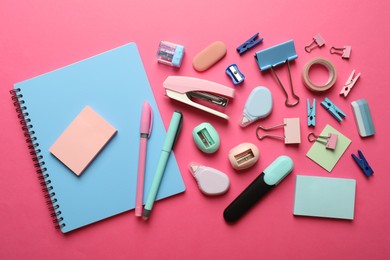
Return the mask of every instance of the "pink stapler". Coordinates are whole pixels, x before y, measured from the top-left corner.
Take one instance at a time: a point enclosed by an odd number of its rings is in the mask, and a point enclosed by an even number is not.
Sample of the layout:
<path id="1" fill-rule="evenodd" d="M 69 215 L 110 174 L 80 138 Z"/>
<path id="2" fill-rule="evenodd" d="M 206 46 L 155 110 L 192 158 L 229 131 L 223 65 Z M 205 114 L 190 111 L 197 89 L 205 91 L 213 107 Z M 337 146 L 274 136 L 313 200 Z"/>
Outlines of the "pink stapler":
<path id="1" fill-rule="evenodd" d="M 230 98 L 234 98 L 234 89 L 222 85 L 217 83 L 197 78 L 181 76 L 168 76 L 166 80 L 162 83 L 166 90 L 166 95 L 171 98 L 187 104 L 220 117 L 225 119 L 229 119 L 229 116 L 221 112 L 201 104 L 195 102 L 196 99 L 206 101 L 218 106 L 226 107 Z"/>

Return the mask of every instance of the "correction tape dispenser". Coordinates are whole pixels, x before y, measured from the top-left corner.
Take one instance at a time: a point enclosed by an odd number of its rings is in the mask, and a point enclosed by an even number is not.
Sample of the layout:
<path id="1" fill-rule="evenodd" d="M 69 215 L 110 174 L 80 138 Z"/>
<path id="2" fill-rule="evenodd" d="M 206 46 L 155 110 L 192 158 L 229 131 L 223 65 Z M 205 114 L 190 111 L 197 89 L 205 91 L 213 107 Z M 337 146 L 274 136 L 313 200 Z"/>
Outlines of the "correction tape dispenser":
<path id="1" fill-rule="evenodd" d="M 220 171 L 210 167 L 200 165 L 196 163 L 192 162 L 189 166 L 190 171 L 196 180 L 199 188 L 202 193 L 206 195 L 213 196 L 223 194 L 229 189 L 230 185 L 230 181 L 227 175 Z"/>
<path id="2" fill-rule="evenodd" d="M 245 105 L 240 124 L 241 127 L 244 127 L 260 119 L 267 117 L 271 113 L 273 105 L 272 96 L 271 91 L 265 87 L 261 86 L 253 89 L 248 98 Z"/>
<path id="3" fill-rule="evenodd" d="M 168 65 L 179 68 L 181 66 L 181 62 L 184 54 L 184 46 L 166 41 L 160 41 L 160 42 L 157 53 L 157 61 L 160 63 Z"/>

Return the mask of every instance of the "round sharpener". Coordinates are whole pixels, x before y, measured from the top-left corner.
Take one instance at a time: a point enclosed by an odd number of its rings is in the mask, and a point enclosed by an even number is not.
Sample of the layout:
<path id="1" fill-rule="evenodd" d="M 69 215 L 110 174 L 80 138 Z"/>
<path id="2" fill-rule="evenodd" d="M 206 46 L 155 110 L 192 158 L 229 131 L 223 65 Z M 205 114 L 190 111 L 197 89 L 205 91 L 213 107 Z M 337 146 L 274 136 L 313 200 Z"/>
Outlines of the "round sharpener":
<path id="1" fill-rule="evenodd" d="M 197 147 L 202 151 L 206 153 L 213 153 L 217 151 L 220 145 L 220 138 L 217 131 L 215 129 L 210 123 L 205 122 L 200 124 L 194 128 L 192 133 L 194 141 Z"/>

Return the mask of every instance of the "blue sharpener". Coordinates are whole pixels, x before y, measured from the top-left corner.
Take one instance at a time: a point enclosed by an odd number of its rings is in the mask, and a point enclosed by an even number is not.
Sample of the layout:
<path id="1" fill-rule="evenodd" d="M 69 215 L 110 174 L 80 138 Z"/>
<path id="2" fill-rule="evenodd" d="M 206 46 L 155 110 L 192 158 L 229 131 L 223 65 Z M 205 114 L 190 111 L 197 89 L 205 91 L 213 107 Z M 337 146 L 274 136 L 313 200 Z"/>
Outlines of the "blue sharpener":
<path id="1" fill-rule="evenodd" d="M 228 66 L 225 71 L 226 73 L 231 79 L 234 85 L 235 85 L 239 84 L 243 82 L 245 78 L 244 74 L 241 73 L 236 64 L 232 64 Z"/>

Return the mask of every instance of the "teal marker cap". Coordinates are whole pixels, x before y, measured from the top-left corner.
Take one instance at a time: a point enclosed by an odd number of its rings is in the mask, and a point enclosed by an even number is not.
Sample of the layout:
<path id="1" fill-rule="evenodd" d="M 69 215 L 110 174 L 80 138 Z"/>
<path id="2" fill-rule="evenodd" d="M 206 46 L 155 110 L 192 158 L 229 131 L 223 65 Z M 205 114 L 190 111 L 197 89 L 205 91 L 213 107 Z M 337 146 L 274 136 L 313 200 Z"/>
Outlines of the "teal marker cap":
<path id="1" fill-rule="evenodd" d="M 183 117 L 181 112 L 176 110 L 173 114 L 171 120 L 170 124 L 168 128 L 166 137 L 162 150 L 169 152 L 172 150 L 177 140 L 179 134 L 182 127 L 182 123 Z"/>

